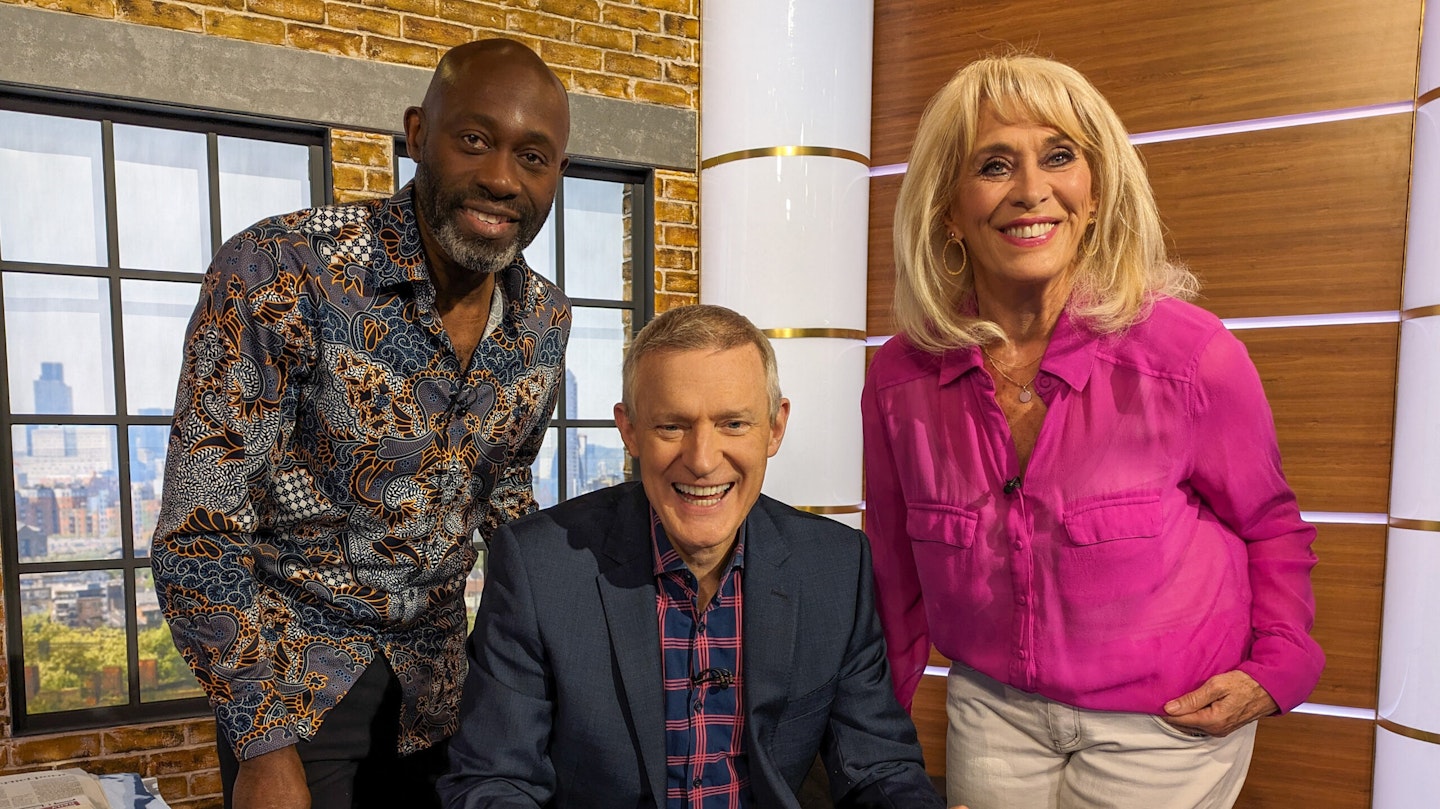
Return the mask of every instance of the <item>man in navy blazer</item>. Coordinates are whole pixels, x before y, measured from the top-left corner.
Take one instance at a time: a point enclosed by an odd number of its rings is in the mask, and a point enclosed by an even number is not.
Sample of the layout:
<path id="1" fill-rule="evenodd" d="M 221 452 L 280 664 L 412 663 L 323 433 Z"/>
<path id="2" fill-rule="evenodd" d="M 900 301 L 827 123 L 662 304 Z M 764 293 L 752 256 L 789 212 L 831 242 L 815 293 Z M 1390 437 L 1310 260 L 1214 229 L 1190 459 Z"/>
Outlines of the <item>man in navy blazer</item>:
<path id="1" fill-rule="evenodd" d="M 637 335 L 625 358 L 623 397 L 614 414 L 628 453 L 638 461 L 641 481 L 594 492 L 502 527 L 491 541 L 486 589 L 469 643 L 460 730 L 450 743 L 451 770 L 438 787 L 447 808 L 546 807 L 577 809 L 800 807 L 796 794 L 818 752 L 824 763 L 836 807 L 943 808 L 925 772 L 913 724 L 893 696 L 873 602 L 871 558 L 864 534 L 827 519 L 796 511 L 760 494 L 767 459 L 780 448 L 790 404 L 780 396 L 773 351 L 765 337 L 745 318 L 719 306 L 671 309 Z"/>

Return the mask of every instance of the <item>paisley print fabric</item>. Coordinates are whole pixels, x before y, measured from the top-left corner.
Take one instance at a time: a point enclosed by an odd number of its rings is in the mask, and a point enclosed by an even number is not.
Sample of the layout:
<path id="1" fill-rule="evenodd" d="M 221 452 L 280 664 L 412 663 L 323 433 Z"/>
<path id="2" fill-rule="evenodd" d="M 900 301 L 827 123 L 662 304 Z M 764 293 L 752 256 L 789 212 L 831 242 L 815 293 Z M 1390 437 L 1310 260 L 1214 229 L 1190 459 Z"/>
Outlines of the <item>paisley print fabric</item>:
<path id="1" fill-rule="evenodd" d="M 222 732 L 242 760 L 309 738 L 376 654 L 387 658 L 403 689 L 399 753 L 421 749 L 453 732 L 464 666 L 464 582 L 476 559 L 473 537 L 488 538 L 498 524 L 534 510 L 530 473 L 556 400 L 571 320 L 564 295 L 518 260 L 496 277 L 504 313 L 466 363 L 456 356 L 437 314 L 408 186 L 391 199 L 305 210 L 261 222 L 226 242 L 209 268 L 189 331 L 170 442 L 162 509 L 151 556 L 156 587 L 174 638 L 215 708 Z"/>

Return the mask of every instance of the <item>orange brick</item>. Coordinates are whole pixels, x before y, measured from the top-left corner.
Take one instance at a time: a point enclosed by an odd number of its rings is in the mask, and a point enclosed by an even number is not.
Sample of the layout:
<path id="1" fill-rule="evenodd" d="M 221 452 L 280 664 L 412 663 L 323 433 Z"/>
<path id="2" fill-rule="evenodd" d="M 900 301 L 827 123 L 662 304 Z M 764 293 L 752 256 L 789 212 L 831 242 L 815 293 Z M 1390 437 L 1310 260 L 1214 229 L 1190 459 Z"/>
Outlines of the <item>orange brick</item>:
<path id="1" fill-rule="evenodd" d="M 663 283 L 658 289 L 665 292 L 675 293 L 698 294 L 698 279 L 694 273 L 684 272 L 666 272 Z"/>
<path id="2" fill-rule="evenodd" d="M 101 748 L 99 733 L 89 732 L 82 733 L 33 738 L 13 739 L 10 757 L 13 765 L 19 767 L 38 765 L 83 758 L 92 758 L 100 754 Z"/>
<path id="3" fill-rule="evenodd" d="M 216 740 L 216 727 L 213 720 L 200 720 L 186 725 L 187 742 L 192 745 L 206 744 L 214 746 Z"/>
<path id="4" fill-rule="evenodd" d="M 504 31 L 506 15 L 504 10 L 491 3 L 473 2 L 469 0 L 440 0 L 438 17 L 446 20 L 473 25 L 496 31 Z"/>
<path id="5" fill-rule="evenodd" d="M 33 4 L 40 8 L 108 19 L 113 19 L 116 15 L 116 7 L 115 0 L 39 0 Z"/>
<path id="6" fill-rule="evenodd" d="M 204 15 L 206 33 L 214 35 L 253 42 L 281 45 L 286 43 L 286 27 L 284 22 L 277 20 L 260 17 L 230 14 L 225 12 L 207 11 Z"/>
<path id="7" fill-rule="evenodd" d="M 628 79 L 603 74 L 575 71 L 573 75 L 573 84 L 570 85 L 573 90 L 593 94 L 598 94 L 614 98 L 626 98 L 630 96 Z"/>
<path id="8" fill-rule="evenodd" d="M 655 308 L 657 314 L 687 305 L 692 305 L 698 302 L 697 298 L 693 296 L 668 293 L 657 293 L 655 301 Z"/>
<path id="9" fill-rule="evenodd" d="M 564 43 L 548 42 L 541 42 L 540 55 L 544 61 L 553 66 L 563 66 L 594 70 L 602 69 L 604 53 L 600 49 Z"/>
<path id="10" fill-rule="evenodd" d="M 141 755 L 120 756 L 88 759 L 83 762 L 84 769 L 99 774 L 111 774 L 131 772 L 144 773 L 146 769 L 146 757 Z"/>
<path id="11" fill-rule="evenodd" d="M 667 59 L 693 60 L 693 42 L 685 39 L 644 34 L 637 34 L 635 38 L 635 52 Z"/>
<path id="12" fill-rule="evenodd" d="M 353 32 L 373 33 L 394 37 L 400 34 L 400 15 L 388 11 L 364 8 L 349 4 L 331 2 L 326 4 L 326 24 L 331 27 Z"/>
<path id="13" fill-rule="evenodd" d="M 246 5 L 245 0 L 186 0 L 188 5 L 200 6 L 235 11 L 245 11 Z"/>
<path id="14" fill-rule="evenodd" d="M 615 3 L 606 2 L 602 5 L 601 22 L 630 30 L 641 30 L 651 32 L 661 32 L 663 27 L 662 16 L 659 12 L 619 5 Z"/>
<path id="15" fill-rule="evenodd" d="M 507 13 L 506 26 L 508 30 L 524 32 L 546 39 L 569 40 L 573 32 L 573 22 L 562 18 L 523 10 L 512 10 Z"/>
<path id="16" fill-rule="evenodd" d="M 222 793 L 223 788 L 221 777 L 218 769 L 193 773 L 188 776 L 190 796 L 202 796 Z"/>
<path id="17" fill-rule="evenodd" d="M 605 68 L 607 72 L 648 79 L 659 79 L 662 73 L 660 64 L 656 59 L 612 52 L 606 52 L 605 57 Z"/>
<path id="18" fill-rule="evenodd" d="M 695 15 L 697 10 L 691 0 L 632 0 L 639 5 L 664 11 L 669 11 L 684 14 Z"/>
<path id="19" fill-rule="evenodd" d="M 693 270 L 695 265 L 693 251 L 666 247 L 660 247 L 655 250 L 655 263 L 657 267 L 678 270 Z"/>
<path id="20" fill-rule="evenodd" d="M 695 224 L 695 206 L 690 204 L 664 201 L 656 201 L 655 206 L 655 217 L 658 222 L 677 224 Z"/>
<path id="21" fill-rule="evenodd" d="M 698 201 L 698 182 L 690 175 L 683 175 L 661 176 L 657 175 L 661 181 L 660 196 L 666 199 L 693 202 Z"/>
<path id="22" fill-rule="evenodd" d="M 575 43 L 594 46 L 611 50 L 619 50 L 628 52 L 634 49 L 635 36 L 632 32 L 617 28 L 581 23 L 575 24 L 574 39 Z"/>
<path id="23" fill-rule="evenodd" d="M 349 138 L 331 137 L 331 156 L 334 163 L 378 168 L 390 166 L 392 159 L 392 151 L 386 140 L 364 140 Z"/>
<path id="24" fill-rule="evenodd" d="M 169 803 L 192 796 L 189 787 L 190 777 L 181 775 L 157 778 L 157 789 L 161 798 Z"/>
<path id="25" fill-rule="evenodd" d="M 699 20 L 692 17 L 686 17 L 667 13 L 664 17 L 664 30 L 667 34 L 692 39 L 699 39 Z"/>
<path id="26" fill-rule="evenodd" d="M 153 0 L 117 0 L 118 19 L 129 22 L 177 30 L 196 32 L 203 32 L 203 18 L 199 12 L 178 4 Z"/>
<path id="27" fill-rule="evenodd" d="M 376 194 L 370 192 L 343 190 L 336 190 L 334 193 L 334 200 L 336 204 L 341 204 L 358 201 L 380 198 L 385 195 Z"/>
<path id="28" fill-rule="evenodd" d="M 368 169 L 364 171 L 364 190 L 386 195 L 394 194 L 395 186 L 395 175 L 389 168 L 384 169 Z"/>
<path id="29" fill-rule="evenodd" d="M 406 39 L 443 46 L 447 49 L 451 47 L 471 41 L 475 38 L 472 28 L 425 18 L 406 15 L 402 19 L 402 36 Z"/>
<path id="30" fill-rule="evenodd" d="M 698 87 L 700 78 L 698 65 L 675 63 L 665 64 L 665 78 L 673 84 L 684 85 L 691 87 Z"/>
<path id="31" fill-rule="evenodd" d="M 437 0 L 361 0 L 363 5 L 429 16 L 436 16 Z"/>
<path id="32" fill-rule="evenodd" d="M 253 12 L 296 22 L 324 23 L 325 19 L 325 5 L 323 0 L 247 0 L 247 8 Z"/>
<path id="33" fill-rule="evenodd" d="M 292 46 L 306 50 L 352 57 L 360 57 L 364 50 L 364 39 L 362 35 L 297 24 L 288 24 L 287 29 L 287 39 Z"/>
<path id="34" fill-rule="evenodd" d="M 637 81 L 634 88 L 634 100 L 650 103 L 689 108 L 692 104 L 690 92 L 683 87 L 642 81 Z"/>
<path id="35" fill-rule="evenodd" d="M 422 45 L 372 36 L 367 38 L 365 45 L 365 55 L 374 60 L 432 68 L 439 62 L 440 50 L 432 46 Z"/>
<path id="36" fill-rule="evenodd" d="M 172 809 L 223 809 L 223 800 L 218 796 L 214 797 L 189 801 L 172 802 L 166 801 Z"/>
<path id="37" fill-rule="evenodd" d="M 537 7 L 539 11 L 575 20 L 597 21 L 600 16 L 600 6 L 598 0 L 539 0 Z"/>
<path id="38" fill-rule="evenodd" d="M 364 168 L 353 165 L 337 163 L 332 163 L 332 187 L 336 189 L 359 190 L 364 190 L 366 178 Z"/>
<path id="39" fill-rule="evenodd" d="M 107 755 L 183 747 L 186 737 L 184 725 L 176 724 L 146 726 L 121 726 L 101 731 L 102 754 Z"/>
<path id="40" fill-rule="evenodd" d="M 144 774 L 151 777 L 182 774 L 208 769 L 215 769 L 218 765 L 217 751 L 212 745 L 194 748 L 185 748 L 157 753 L 149 757 Z"/>

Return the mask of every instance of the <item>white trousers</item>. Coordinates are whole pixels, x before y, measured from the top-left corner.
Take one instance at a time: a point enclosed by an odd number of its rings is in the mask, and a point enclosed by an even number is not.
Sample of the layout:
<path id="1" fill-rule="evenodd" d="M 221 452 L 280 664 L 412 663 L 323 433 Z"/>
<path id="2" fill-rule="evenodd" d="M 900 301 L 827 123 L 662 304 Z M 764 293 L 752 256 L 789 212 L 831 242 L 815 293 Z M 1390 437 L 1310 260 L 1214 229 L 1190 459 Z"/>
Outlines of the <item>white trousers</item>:
<path id="1" fill-rule="evenodd" d="M 949 805 L 964 804 L 971 809 L 1229 809 L 1238 797 L 1250 763 L 1257 723 L 1252 723 L 1224 738 L 1190 735 L 1149 714 L 1082 710 L 1007 686 L 965 666 L 954 664 L 948 678 L 946 784 Z"/>

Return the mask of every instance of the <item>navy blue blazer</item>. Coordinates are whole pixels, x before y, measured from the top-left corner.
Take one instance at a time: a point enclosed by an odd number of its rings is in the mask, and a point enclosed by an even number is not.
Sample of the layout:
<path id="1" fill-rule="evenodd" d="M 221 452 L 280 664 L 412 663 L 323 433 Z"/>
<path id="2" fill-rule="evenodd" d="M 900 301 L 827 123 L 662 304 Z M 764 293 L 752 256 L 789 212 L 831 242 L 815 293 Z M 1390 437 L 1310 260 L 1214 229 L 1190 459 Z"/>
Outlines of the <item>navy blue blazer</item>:
<path id="1" fill-rule="evenodd" d="M 568 809 L 630 809 L 664 806 L 666 782 L 663 697 L 648 502 L 638 482 L 585 495 L 500 528 L 492 540 L 484 595 L 468 646 L 469 670 L 465 680 L 459 729 L 450 744 L 451 771 L 438 784 L 446 808 L 514 807 Z M 743 628 L 747 751 L 755 807 L 799 809 L 796 793 L 818 752 L 824 761 L 837 807 L 944 808 L 925 772 L 913 723 L 893 696 L 881 633 L 874 610 L 871 557 L 864 534 L 827 519 L 803 513 L 763 496 L 747 517 Z"/>

